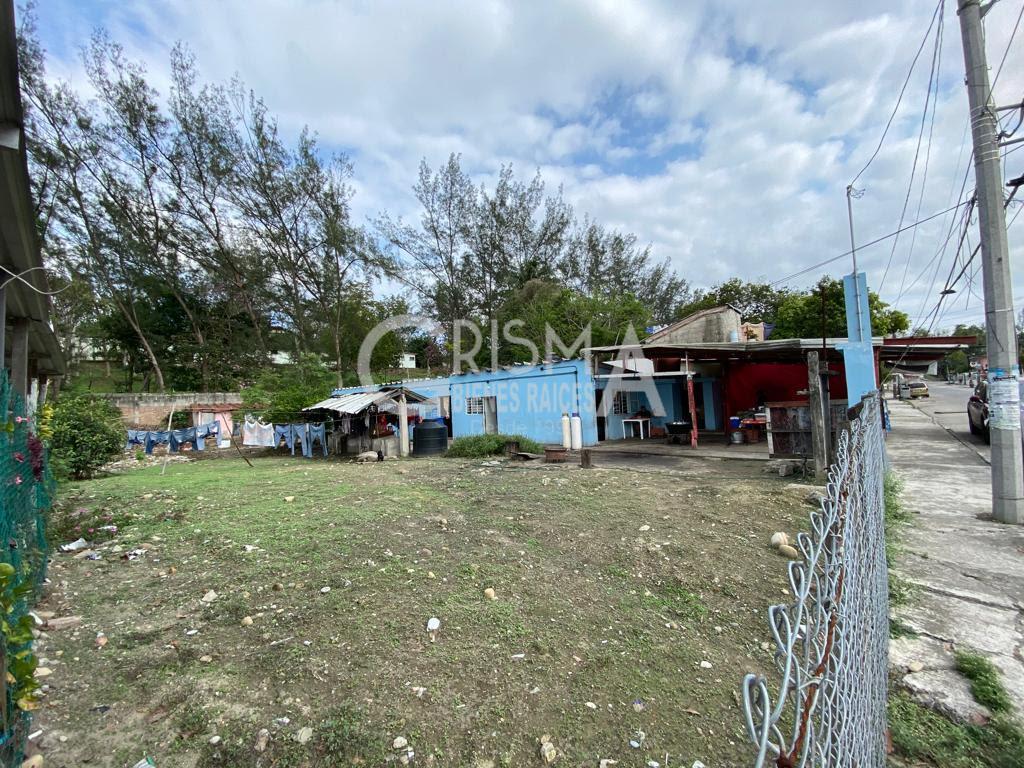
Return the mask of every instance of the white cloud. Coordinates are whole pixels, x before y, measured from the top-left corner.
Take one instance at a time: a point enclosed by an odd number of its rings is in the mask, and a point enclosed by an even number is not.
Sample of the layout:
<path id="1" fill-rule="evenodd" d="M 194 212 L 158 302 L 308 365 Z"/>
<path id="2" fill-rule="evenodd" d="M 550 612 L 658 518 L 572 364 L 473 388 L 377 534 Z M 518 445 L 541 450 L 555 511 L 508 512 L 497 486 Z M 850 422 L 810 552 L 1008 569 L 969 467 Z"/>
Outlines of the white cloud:
<path id="1" fill-rule="evenodd" d="M 355 162 L 356 212 L 365 217 L 383 210 L 415 217 L 410 191 L 421 157 L 435 165 L 456 151 L 475 178 L 489 179 L 504 162 L 528 176 L 539 166 L 551 189 L 561 184 L 568 199 L 603 222 L 634 232 L 697 286 L 734 276 L 774 280 L 848 249 L 844 189 L 874 150 L 935 5 L 931 0 L 796 3 L 723 0 L 702 5 L 654 0 L 627 4 L 584 0 L 532 3 L 497 0 L 439 3 L 308 2 L 167 0 L 151 4 L 98 4 L 51 0 L 39 8 L 39 22 L 55 74 L 84 82 L 74 54 L 93 25 L 102 24 L 165 85 L 168 49 L 179 38 L 194 49 L 205 77 L 221 80 L 237 74 L 268 102 L 290 134 L 309 124 L 328 148 L 349 150 Z M 896 229 L 917 141 L 931 52 L 927 45 L 883 149 L 860 182 L 866 195 L 855 203 L 856 231 L 860 243 Z M 969 151 L 961 152 L 967 113 L 958 23 L 952 0 L 946 3 L 941 86 L 922 214 L 943 209 L 958 189 Z M 900 303 L 913 312 L 936 299 L 925 291 L 935 266 L 926 268 L 951 225 L 949 216 L 919 228 L 909 263 L 910 233 L 901 237 L 881 293 L 895 299 L 906 268 L 908 282 L 923 274 Z M 1006 104 L 1024 94 L 1024 45 L 1019 37 L 997 85 L 997 99 Z M 986 20 L 993 70 L 1006 47 L 1017 9 L 1004 2 Z M 890 242 L 864 250 L 860 262 L 876 287 L 890 258 Z M 849 268 L 845 259 L 801 278 L 806 284 L 825 271 L 838 275 Z M 1015 263 L 1021 261 L 1023 223 L 1010 230 Z M 1023 152 L 1010 155 L 1014 176 L 1024 170 Z M 906 222 L 917 213 L 918 191 L 912 190 Z M 946 253 L 939 280 L 948 270 L 952 254 Z M 1018 280 L 1017 295 L 1024 300 L 1024 280 Z"/>

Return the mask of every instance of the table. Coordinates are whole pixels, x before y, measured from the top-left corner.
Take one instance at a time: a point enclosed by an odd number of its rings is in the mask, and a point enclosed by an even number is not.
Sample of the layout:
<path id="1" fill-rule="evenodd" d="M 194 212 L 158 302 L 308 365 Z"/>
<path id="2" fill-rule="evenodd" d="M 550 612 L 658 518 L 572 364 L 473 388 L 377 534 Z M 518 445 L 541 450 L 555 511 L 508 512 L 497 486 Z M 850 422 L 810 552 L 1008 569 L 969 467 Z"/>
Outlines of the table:
<path id="1" fill-rule="evenodd" d="M 625 418 L 622 420 L 623 432 L 623 439 L 625 439 L 625 430 L 628 423 L 636 424 L 639 428 L 641 441 L 644 439 L 644 425 L 647 424 L 647 437 L 650 438 L 650 418 L 644 417 L 633 417 L 631 418 Z M 635 436 L 636 432 L 635 429 L 631 429 L 631 436 Z"/>

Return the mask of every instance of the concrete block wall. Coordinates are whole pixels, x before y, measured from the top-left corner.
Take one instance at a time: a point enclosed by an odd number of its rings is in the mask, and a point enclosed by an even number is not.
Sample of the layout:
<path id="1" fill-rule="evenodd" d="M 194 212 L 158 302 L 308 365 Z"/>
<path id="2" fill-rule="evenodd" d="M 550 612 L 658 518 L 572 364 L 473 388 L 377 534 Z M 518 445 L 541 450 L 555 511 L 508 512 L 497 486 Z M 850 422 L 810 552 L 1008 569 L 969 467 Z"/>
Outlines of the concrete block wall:
<path id="1" fill-rule="evenodd" d="M 165 426 L 170 410 L 191 414 L 198 405 L 241 405 L 241 397 L 240 393 L 201 393 L 155 394 L 142 393 L 138 394 L 108 394 L 103 396 L 120 409 L 125 424 L 131 426 Z"/>

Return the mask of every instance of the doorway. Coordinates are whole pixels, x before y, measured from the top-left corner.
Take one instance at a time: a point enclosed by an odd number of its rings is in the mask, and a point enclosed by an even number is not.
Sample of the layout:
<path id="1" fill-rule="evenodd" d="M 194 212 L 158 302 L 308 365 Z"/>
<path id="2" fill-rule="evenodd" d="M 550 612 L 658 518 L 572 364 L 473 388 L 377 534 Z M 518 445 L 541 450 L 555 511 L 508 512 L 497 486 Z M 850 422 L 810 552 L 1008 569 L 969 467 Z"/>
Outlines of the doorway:
<path id="1" fill-rule="evenodd" d="M 496 400 L 496 396 L 484 396 L 483 400 L 484 434 L 499 434 L 498 421 Z"/>

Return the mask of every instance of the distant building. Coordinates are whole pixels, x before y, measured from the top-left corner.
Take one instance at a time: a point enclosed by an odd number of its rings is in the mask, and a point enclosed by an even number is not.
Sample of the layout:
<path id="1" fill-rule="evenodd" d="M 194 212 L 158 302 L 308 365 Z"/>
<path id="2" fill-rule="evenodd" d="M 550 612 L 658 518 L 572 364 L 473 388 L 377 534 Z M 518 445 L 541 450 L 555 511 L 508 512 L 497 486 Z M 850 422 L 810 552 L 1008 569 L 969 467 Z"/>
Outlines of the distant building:
<path id="1" fill-rule="evenodd" d="M 765 322 L 759 323 L 742 323 L 740 331 L 740 341 L 765 341 L 767 337 L 768 333 Z"/>
<path id="2" fill-rule="evenodd" d="M 412 369 L 416 368 L 416 357 L 414 353 L 401 353 L 399 361 L 399 368 L 406 369 Z"/>
<path id="3" fill-rule="evenodd" d="M 664 344 L 717 343 L 743 341 L 741 317 L 740 311 L 731 305 L 724 305 L 698 311 L 652 334 L 644 340 L 644 345 L 653 343 Z"/>

